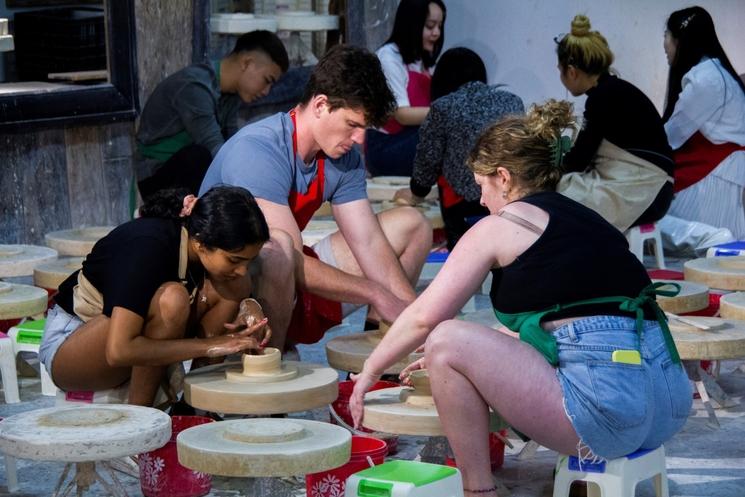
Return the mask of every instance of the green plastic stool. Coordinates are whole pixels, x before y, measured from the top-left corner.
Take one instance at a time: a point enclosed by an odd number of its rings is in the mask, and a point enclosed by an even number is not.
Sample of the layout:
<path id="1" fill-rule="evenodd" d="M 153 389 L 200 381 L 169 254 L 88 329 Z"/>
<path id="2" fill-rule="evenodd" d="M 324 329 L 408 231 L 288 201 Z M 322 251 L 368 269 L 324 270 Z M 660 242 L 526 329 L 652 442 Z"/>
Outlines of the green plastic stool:
<path id="1" fill-rule="evenodd" d="M 346 481 L 345 497 L 463 497 L 462 479 L 459 471 L 452 467 L 420 462 L 401 460 L 395 460 L 363 470 L 352 475 Z"/>

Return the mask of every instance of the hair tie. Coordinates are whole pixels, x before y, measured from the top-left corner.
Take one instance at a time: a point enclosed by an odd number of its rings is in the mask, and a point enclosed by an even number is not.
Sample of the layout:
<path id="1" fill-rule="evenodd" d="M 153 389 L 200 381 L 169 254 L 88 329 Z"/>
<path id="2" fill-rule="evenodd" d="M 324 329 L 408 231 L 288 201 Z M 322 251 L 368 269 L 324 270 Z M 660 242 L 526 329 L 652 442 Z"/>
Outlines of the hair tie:
<path id="1" fill-rule="evenodd" d="M 192 213 L 193 208 L 197 201 L 197 197 L 193 195 L 187 195 L 183 200 L 183 206 L 179 214 L 179 217 L 188 217 Z"/>
<path id="2" fill-rule="evenodd" d="M 552 159 L 554 167 L 561 167 L 563 162 L 564 155 L 571 149 L 572 145 L 572 141 L 570 137 L 565 135 L 558 135 L 556 139 L 552 141 L 551 146 Z"/>

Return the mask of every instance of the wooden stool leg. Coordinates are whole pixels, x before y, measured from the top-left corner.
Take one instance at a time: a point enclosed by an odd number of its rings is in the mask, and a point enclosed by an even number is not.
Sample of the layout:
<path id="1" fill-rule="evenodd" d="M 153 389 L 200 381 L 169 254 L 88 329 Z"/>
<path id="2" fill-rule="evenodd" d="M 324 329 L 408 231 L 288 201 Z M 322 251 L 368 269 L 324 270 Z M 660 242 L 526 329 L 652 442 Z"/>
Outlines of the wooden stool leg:
<path id="1" fill-rule="evenodd" d="M 11 493 L 17 492 L 19 488 L 17 476 L 17 469 L 16 458 L 5 454 L 4 459 L 6 471 L 6 478 L 8 490 Z"/>

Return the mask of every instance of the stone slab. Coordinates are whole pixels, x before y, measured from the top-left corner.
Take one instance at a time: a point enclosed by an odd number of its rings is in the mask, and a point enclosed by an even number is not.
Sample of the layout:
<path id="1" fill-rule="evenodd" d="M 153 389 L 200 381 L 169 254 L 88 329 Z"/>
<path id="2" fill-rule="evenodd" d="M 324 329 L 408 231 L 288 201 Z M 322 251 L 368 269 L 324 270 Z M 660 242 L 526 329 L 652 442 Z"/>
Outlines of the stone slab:
<path id="1" fill-rule="evenodd" d="M 0 319 L 18 319 L 36 315 L 44 312 L 47 307 L 48 294 L 44 289 L 29 285 L 15 284 L 0 281 Z"/>
<path id="2" fill-rule="evenodd" d="M 656 299 L 661 309 L 667 312 L 678 314 L 697 311 L 708 308 L 709 302 L 709 288 L 705 285 L 689 281 L 653 280 L 653 282 L 672 283 L 680 285 L 680 292 L 675 297 L 667 297 L 658 295 Z M 675 290 L 672 286 L 661 287 L 662 290 Z"/>
<path id="3" fill-rule="evenodd" d="M 720 360 L 741 358 L 745 357 L 745 321 L 707 317 L 685 316 L 686 320 L 700 323 L 712 327 L 707 330 L 703 330 L 689 324 L 683 323 L 672 318 L 669 322 L 669 326 L 681 359 L 686 360 Z"/>
<path id="4" fill-rule="evenodd" d="M 707 285 L 711 288 L 729 290 L 745 290 L 745 256 L 734 256 L 732 257 L 724 257 L 702 258 L 691 260 L 684 263 L 684 279 Z"/>
<path id="5" fill-rule="evenodd" d="M 33 271 L 33 280 L 35 286 L 47 289 L 57 290 L 60 284 L 74 272 L 82 267 L 84 257 L 65 257 L 54 261 L 37 266 Z"/>
<path id="6" fill-rule="evenodd" d="M 82 257 L 89 254 L 96 242 L 108 234 L 115 227 L 111 226 L 104 226 L 100 227 L 91 227 L 50 232 L 45 235 L 45 243 L 50 247 L 57 250 L 60 255 Z"/>
<path id="7" fill-rule="evenodd" d="M 57 251 L 47 247 L 33 245 L 16 244 L 12 245 L 0 245 L 0 278 L 7 277 L 29 276 L 33 274 L 33 269 L 38 265 L 49 262 L 56 259 L 58 255 Z"/>

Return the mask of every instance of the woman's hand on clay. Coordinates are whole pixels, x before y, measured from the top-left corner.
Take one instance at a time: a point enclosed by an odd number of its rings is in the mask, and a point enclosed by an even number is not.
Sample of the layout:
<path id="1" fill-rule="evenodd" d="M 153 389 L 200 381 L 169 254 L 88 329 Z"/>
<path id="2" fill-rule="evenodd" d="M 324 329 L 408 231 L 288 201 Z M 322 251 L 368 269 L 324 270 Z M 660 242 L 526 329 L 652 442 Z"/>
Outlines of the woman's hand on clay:
<path id="1" fill-rule="evenodd" d="M 242 299 L 238 314 L 233 323 L 225 323 L 225 328 L 231 332 L 246 331 L 249 329 L 254 329 L 253 334 L 260 347 L 265 347 L 268 343 L 272 335 L 272 331 L 264 314 L 261 305 L 253 298 Z M 264 321 L 264 325 L 257 328 L 256 325 Z"/>
<path id="2" fill-rule="evenodd" d="M 350 411 L 352 416 L 354 428 L 359 429 L 362 425 L 364 413 L 364 396 L 379 380 L 382 375 L 368 372 L 363 367 L 363 371 L 357 374 L 352 374 L 350 377 L 355 384 L 349 402 Z"/>
<path id="3" fill-rule="evenodd" d="M 418 370 L 426 369 L 425 357 L 423 357 L 410 364 L 400 372 L 399 377 L 400 381 L 401 379 L 402 384 L 408 386 L 412 386 L 410 379 L 411 373 Z M 416 352 L 423 352 L 423 347 L 420 347 Z"/>
<path id="4" fill-rule="evenodd" d="M 241 331 L 229 333 L 204 339 L 207 343 L 207 348 L 205 356 L 211 358 L 224 356 L 240 352 L 249 349 L 258 349 L 262 346 L 254 334 L 259 330 L 265 327 L 268 319 L 264 319 L 246 328 Z"/>

